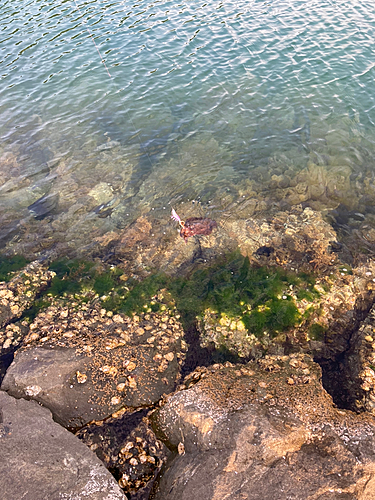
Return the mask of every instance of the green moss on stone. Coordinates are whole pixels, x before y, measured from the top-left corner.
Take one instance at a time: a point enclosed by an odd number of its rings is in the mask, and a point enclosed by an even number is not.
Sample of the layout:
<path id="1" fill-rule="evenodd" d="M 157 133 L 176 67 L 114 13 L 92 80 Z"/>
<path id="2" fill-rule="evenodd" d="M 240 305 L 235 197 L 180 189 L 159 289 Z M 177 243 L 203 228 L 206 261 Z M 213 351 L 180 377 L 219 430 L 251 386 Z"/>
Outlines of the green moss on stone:
<path id="1" fill-rule="evenodd" d="M 50 264 L 50 270 L 54 271 L 56 275 L 52 280 L 51 285 L 48 291 L 52 296 L 60 296 L 79 293 L 80 291 L 89 289 L 101 296 L 113 292 L 118 287 L 123 287 L 119 281 L 119 277 L 123 272 L 116 268 L 105 271 L 98 271 L 97 266 L 94 262 L 90 262 L 79 260 L 60 260 Z"/>
<path id="2" fill-rule="evenodd" d="M 48 292 L 54 295 L 78 294 L 82 289 L 90 290 L 102 297 L 103 307 L 114 312 L 122 312 L 129 315 L 143 311 L 158 311 L 161 307 L 160 301 L 155 299 L 162 289 L 163 301 L 169 306 L 175 305 L 180 314 L 185 325 L 196 321 L 196 317 L 202 317 L 207 309 L 222 315 L 242 321 L 248 331 L 260 337 L 264 332 L 272 337 L 296 324 L 301 318 L 298 308 L 298 300 L 304 299 L 312 301 L 320 296 L 315 287 L 315 279 L 312 275 L 291 273 L 280 268 L 252 267 L 248 258 L 243 257 L 238 251 L 219 259 L 215 265 L 198 269 L 186 277 L 170 277 L 162 273 L 156 273 L 141 281 L 129 279 L 126 283 L 120 280 L 121 270 L 117 269 L 98 271 L 94 263 L 75 261 L 62 261 L 52 264 L 50 269 L 55 271 L 56 275 Z"/>
<path id="3" fill-rule="evenodd" d="M 45 309 L 49 306 L 50 306 L 50 302 L 46 300 L 44 299 L 46 298 L 42 298 L 35 300 L 31 308 L 27 309 L 22 316 L 22 320 L 23 318 L 31 323 L 39 313 Z"/>
<path id="4" fill-rule="evenodd" d="M 166 287 L 169 281 L 166 275 L 162 274 L 158 274 L 152 275 L 140 282 L 127 283 L 129 290 L 121 301 L 119 301 L 117 309 L 125 314 L 129 314 L 144 311 L 149 307 L 155 312 L 159 309 L 160 305 L 151 299 L 162 289 Z"/>

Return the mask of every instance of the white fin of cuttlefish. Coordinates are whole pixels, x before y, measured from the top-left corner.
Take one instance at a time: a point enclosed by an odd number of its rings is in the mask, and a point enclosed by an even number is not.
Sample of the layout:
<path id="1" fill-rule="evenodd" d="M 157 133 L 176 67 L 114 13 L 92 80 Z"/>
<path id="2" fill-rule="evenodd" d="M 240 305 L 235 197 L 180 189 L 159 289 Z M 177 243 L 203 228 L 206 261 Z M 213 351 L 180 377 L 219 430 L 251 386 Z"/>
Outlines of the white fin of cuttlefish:
<path id="1" fill-rule="evenodd" d="M 181 224 L 181 219 L 173 208 L 172 207 L 172 211 L 171 218 L 177 222 Z"/>

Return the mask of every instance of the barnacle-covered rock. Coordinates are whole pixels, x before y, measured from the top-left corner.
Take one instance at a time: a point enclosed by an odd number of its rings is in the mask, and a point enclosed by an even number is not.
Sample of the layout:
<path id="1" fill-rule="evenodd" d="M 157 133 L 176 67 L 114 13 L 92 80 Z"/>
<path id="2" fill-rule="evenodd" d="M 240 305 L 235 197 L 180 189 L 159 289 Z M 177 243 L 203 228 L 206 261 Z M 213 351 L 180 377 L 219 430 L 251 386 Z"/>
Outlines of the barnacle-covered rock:
<path id="1" fill-rule="evenodd" d="M 2 389 L 17 397 L 33 398 L 49 408 L 57 421 L 70 428 L 80 427 L 90 421 L 103 419 L 123 407 L 135 408 L 154 404 L 164 395 L 173 391 L 180 376 L 180 369 L 186 348 L 182 327 L 174 311 L 166 309 L 161 313 L 144 313 L 139 315 L 127 316 L 102 309 L 98 304 L 91 307 L 83 304 L 75 307 L 51 306 L 39 314 L 30 325 L 30 331 L 24 342 L 25 346 L 18 350 L 13 363 L 9 368 L 3 381 Z"/>
<path id="2" fill-rule="evenodd" d="M 22 313 L 33 304 L 37 295 L 46 288 L 53 277 L 54 273 L 48 270 L 45 265 L 35 262 L 28 265 L 23 269 L 15 274 L 9 282 L 0 282 L 0 328 L 14 320 L 21 317 Z"/>

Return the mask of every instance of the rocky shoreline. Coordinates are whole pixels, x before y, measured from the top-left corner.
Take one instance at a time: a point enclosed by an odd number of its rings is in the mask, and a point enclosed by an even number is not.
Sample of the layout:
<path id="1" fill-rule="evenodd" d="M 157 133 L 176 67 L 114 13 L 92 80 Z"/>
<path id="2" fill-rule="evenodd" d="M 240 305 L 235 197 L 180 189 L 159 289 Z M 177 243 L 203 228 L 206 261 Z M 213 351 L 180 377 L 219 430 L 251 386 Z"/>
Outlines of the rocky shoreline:
<path id="1" fill-rule="evenodd" d="M 0 356 L 2 384 L 0 394 L 0 432 L 4 449 L 1 482 L 5 499 L 121 499 L 268 499 L 366 499 L 375 498 L 375 318 L 374 314 L 375 263 L 370 256 L 358 258 L 342 243 L 332 226 L 311 208 L 296 207 L 264 217 L 227 220 L 209 235 L 184 242 L 176 233 L 155 240 L 151 221 L 142 215 L 122 237 L 114 258 L 104 262 L 99 258 L 88 261 L 53 261 L 51 255 L 7 273 L 0 285 Z"/>

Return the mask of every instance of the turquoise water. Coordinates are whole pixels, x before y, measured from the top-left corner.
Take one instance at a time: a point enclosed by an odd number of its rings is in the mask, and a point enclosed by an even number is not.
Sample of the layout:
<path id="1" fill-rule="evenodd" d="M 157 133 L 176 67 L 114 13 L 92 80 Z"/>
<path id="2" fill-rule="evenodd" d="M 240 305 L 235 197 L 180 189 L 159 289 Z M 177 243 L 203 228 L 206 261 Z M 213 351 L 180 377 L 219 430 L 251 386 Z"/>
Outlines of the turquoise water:
<path id="1" fill-rule="evenodd" d="M 155 2 L 99 1 L 78 2 L 79 11 L 74 1 L 0 1 L 0 62 L 0 222 L 3 228 L 2 247 L 36 254 L 54 243 L 70 238 L 72 248 L 84 248 L 93 229 L 101 235 L 124 228 L 141 215 L 153 211 L 156 218 L 165 218 L 168 206 L 199 200 L 218 219 L 222 213 L 235 215 L 243 200 L 255 199 L 266 210 L 271 200 L 287 208 L 302 201 L 319 210 L 331 210 L 345 202 L 350 210 L 361 210 L 372 225 L 370 206 L 375 199 L 372 183 L 375 161 L 374 101 L 375 97 L 375 5 L 369 1 L 214 1 Z M 301 195 L 299 173 L 306 171 L 317 189 Z M 87 28 L 92 34 L 111 76 L 107 74 Z"/>

